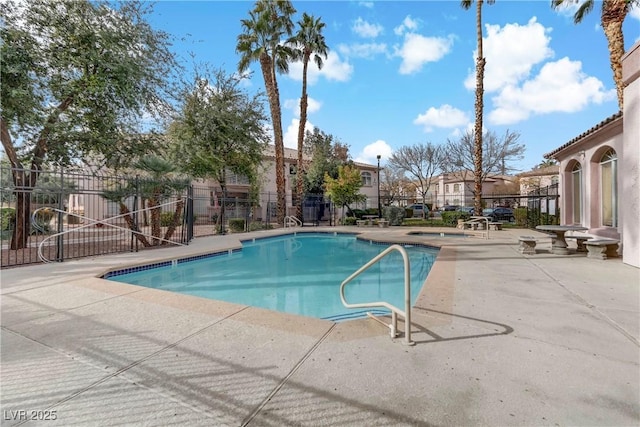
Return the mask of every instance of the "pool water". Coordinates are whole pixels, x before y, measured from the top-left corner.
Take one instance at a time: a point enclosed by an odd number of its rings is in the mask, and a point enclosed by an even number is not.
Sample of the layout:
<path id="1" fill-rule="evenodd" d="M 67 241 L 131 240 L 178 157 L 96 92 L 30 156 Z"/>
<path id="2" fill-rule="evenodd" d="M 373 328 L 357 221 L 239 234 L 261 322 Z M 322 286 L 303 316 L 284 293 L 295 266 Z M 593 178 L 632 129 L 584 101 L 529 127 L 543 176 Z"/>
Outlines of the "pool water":
<path id="1" fill-rule="evenodd" d="M 339 292 L 341 282 L 363 265 L 389 246 L 358 240 L 352 235 L 309 233 L 296 234 L 244 242 L 242 251 L 142 271 L 109 277 L 111 280 L 218 300 L 318 318 L 338 320 L 362 316 L 366 310 L 345 308 L 341 303 Z M 345 286 L 345 298 L 350 303 L 378 301 L 386 301 L 404 310 L 404 277 L 402 257 L 398 252 L 393 252 Z M 437 249 L 412 246 L 406 248 L 410 258 L 412 291 L 411 300 L 413 304 L 437 256 Z"/>

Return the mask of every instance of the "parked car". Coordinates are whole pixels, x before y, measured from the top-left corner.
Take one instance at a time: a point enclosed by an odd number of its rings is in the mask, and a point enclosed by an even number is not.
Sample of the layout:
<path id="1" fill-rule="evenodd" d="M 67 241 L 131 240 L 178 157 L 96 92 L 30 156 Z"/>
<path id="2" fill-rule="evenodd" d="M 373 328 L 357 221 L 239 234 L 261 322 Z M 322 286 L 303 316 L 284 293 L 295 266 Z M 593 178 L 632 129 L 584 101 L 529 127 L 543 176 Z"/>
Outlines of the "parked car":
<path id="1" fill-rule="evenodd" d="M 459 207 L 457 210 L 461 212 L 465 212 L 471 215 L 474 215 L 474 208 L 472 207 Z"/>
<path id="2" fill-rule="evenodd" d="M 409 206 L 407 206 L 407 209 L 412 209 L 413 211 L 413 217 L 416 218 L 422 218 L 423 216 L 423 207 L 425 213 L 424 218 L 428 217 L 429 211 L 428 207 L 426 205 L 418 204 L 413 204 Z"/>
<path id="3" fill-rule="evenodd" d="M 483 215 L 491 217 L 492 221 L 507 221 L 511 222 L 515 221 L 515 218 L 513 209 L 504 207 L 499 207 L 492 209 L 492 212 L 488 215 L 486 215 L 483 210 Z"/>

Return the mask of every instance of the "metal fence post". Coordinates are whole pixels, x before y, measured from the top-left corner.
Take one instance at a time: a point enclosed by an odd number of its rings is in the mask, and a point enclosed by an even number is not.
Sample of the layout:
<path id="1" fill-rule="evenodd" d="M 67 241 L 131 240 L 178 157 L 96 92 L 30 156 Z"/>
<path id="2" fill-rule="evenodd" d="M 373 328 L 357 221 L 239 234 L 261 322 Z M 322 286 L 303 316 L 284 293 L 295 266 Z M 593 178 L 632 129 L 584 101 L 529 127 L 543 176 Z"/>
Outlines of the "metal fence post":
<path id="1" fill-rule="evenodd" d="M 64 238 L 62 233 L 64 225 L 63 222 L 64 200 L 64 171 L 62 167 L 60 167 L 60 191 L 58 195 L 58 203 L 57 226 L 57 231 L 58 235 L 56 238 L 56 261 L 61 263 L 64 259 Z"/>

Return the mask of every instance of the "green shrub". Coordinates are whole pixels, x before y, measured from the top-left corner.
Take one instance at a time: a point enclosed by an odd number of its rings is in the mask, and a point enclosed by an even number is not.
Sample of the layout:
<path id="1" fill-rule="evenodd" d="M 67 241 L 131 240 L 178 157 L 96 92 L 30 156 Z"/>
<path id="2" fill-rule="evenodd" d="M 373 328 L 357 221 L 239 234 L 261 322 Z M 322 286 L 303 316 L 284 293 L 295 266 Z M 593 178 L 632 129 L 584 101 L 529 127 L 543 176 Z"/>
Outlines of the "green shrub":
<path id="1" fill-rule="evenodd" d="M 405 209 L 400 207 L 393 206 L 383 207 L 383 216 L 388 222 L 389 220 L 389 225 L 396 226 L 402 225 L 403 221 L 405 217 Z"/>
<path id="2" fill-rule="evenodd" d="M 0 208 L 0 231 L 12 230 L 15 223 L 16 215 L 14 208 Z"/>
<path id="3" fill-rule="evenodd" d="M 469 213 L 460 211 L 445 211 L 441 213 L 443 223 L 448 226 L 457 226 L 458 219 L 467 220 L 469 219 L 471 215 Z"/>
<path id="4" fill-rule="evenodd" d="M 254 221 L 249 224 L 249 231 L 256 231 L 261 230 L 265 228 L 263 223 L 262 222 Z"/>
<path id="5" fill-rule="evenodd" d="M 516 225 L 522 227 L 526 227 L 528 222 L 527 216 L 528 214 L 528 209 L 523 207 L 521 208 L 516 208 L 514 211 L 515 221 Z"/>
<path id="6" fill-rule="evenodd" d="M 345 217 L 342 222 L 344 226 L 345 225 L 356 225 L 357 220 L 356 217 Z"/>
<path id="7" fill-rule="evenodd" d="M 365 210 L 365 214 L 368 215 L 378 215 L 378 209 L 376 208 L 369 208 Z"/>
<path id="8" fill-rule="evenodd" d="M 367 214 L 366 213 L 366 211 L 359 209 L 353 209 L 349 212 L 347 212 L 347 217 L 354 217 L 358 219 L 362 219 L 363 215 Z"/>
<path id="9" fill-rule="evenodd" d="M 229 228 L 231 232 L 243 232 L 245 228 L 245 220 L 242 218 L 233 218 L 229 219 Z"/>
<path id="10" fill-rule="evenodd" d="M 173 221 L 174 213 L 172 212 L 162 212 L 160 215 L 160 223 L 162 227 L 167 227 L 171 225 Z M 180 222 L 180 219 L 177 221 Z"/>

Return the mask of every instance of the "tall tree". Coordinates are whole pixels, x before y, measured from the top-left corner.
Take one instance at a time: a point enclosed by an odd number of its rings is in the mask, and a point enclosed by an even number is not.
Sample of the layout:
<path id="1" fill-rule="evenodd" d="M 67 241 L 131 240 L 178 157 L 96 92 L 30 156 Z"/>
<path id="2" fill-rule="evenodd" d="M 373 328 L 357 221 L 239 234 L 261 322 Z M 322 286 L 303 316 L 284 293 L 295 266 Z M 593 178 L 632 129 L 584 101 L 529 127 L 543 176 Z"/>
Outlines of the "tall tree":
<path id="1" fill-rule="evenodd" d="M 404 146 L 395 151 L 389 159 L 388 164 L 394 169 L 402 171 L 410 177 L 416 184 L 416 188 L 419 192 L 421 196 L 423 209 L 423 218 L 426 213 L 425 205 L 428 192 L 435 175 L 442 170 L 444 159 L 445 161 L 445 152 L 442 146 L 432 144 L 430 141 L 424 144 L 417 144 L 413 146 Z"/>
<path id="2" fill-rule="evenodd" d="M 484 90 L 483 85 L 486 60 L 483 55 L 482 9 L 484 0 L 476 0 L 476 22 L 477 44 L 476 75 L 475 114 L 475 121 L 474 132 L 475 136 L 474 157 L 474 208 L 477 213 L 482 211 L 481 199 L 482 195 L 482 175 L 483 153 L 482 135 L 483 131 L 483 98 Z M 467 10 L 471 7 L 473 0 L 461 0 L 461 6 Z M 494 0 L 487 0 L 488 5 L 494 3 Z"/>
<path id="3" fill-rule="evenodd" d="M 317 67 L 321 69 L 323 65 L 323 61 L 322 57 L 327 58 L 328 50 L 322 31 L 325 25 L 320 18 L 316 18 L 303 12 L 302 20 L 298 22 L 299 28 L 297 34 L 289 41 L 295 46 L 298 56 L 302 61 L 303 66 L 302 85 L 302 94 L 300 100 L 300 116 L 297 145 L 298 149 L 297 158 L 297 169 L 295 199 L 297 200 L 296 207 L 296 216 L 302 220 L 303 214 L 304 177 L 302 173 L 303 167 L 303 147 L 308 106 L 307 83 L 308 64 L 312 56 Z"/>
<path id="4" fill-rule="evenodd" d="M 276 169 L 277 205 L 277 222 L 283 225 L 286 209 L 286 196 L 284 156 L 284 149 L 280 100 L 277 79 L 277 72 L 288 72 L 289 63 L 295 56 L 294 50 L 289 46 L 282 43 L 283 39 L 291 37 L 294 25 L 291 17 L 296 11 L 289 0 L 258 0 L 255 4 L 254 9 L 249 12 L 249 18 L 241 20 L 243 33 L 238 36 L 236 50 L 241 56 L 237 69 L 243 74 L 253 61 L 259 61 L 269 101 L 274 137 Z"/>
<path id="5" fill-rule="evenodd" d="M 519 142 L 520 134 L 506 129 L 504 136 L 500 137 L 492 131 L 487 131 L 483 137 L 483 161 L 481 169 L 481 182 L 484 182 L 489 175 L 506 174 L 516 169 L 510 163 L 523 159 L 526 146 Z M 447 139 L 446 147 L 446 159 L 443 170 L 447 173 L 456 174 L 466 181 L 466 175 L 475 167 L 475 159 L 474 155 L 475 149 L 474 133 L 468 131 L 456 140 Z M 475 186 L 473 190 L 475 195 Z"/>
<path id="6" fill-rule="evenodd" d="M 186 171 L 195 177 L 215 179 L 221 187 L 223 198 L 221 213 L 218 217 L 218 225 L 223 226 L 227 178 L 228 172 L 244 176 L 252 183 L 257 182 L 257 169 L 262 160 L 262 155 L 268 139 L 265 129 L 266 116 L 263 107 L 264 98 L 262 94 L 250 96 L 240 88 L 238 79 L 228 75 L 222 70 L 197 75 L 193 83 L 182 92 L 180 111 L 169 129 L 169 135 L 172 145 L 175 161 Z"/>
<path id="7" fill-rule="evenodd" d="M 610 59 L 610 63 L 613 73 L 613 78 L 616 86 L 619 110 L 623 110 L 623 95 L 622 64 L 621 59 L 625 52 L 623 32 L 623 23 L 631 7 L 639 7 L 640 1 L 636 0 L 602 0 L 601 17 L 601 25 L 607 39 Z M 574 23 L 581 23 L 585 16 L 593 10 L 595 0 L 586 0 L 580 4 L 574 15 Z M 552 0 L 552 7 L 556 9 L 568 3 L 575 3 L 575 0 Z"/>
<path id="8" fill-rule="evenodd" d="M 338 178 L 338 167 L 350 163 L 349 146 L 330 134 L 327 134 L 315 126 L 313 132 L 307 131 L 305 135 L 304 146 L 304 151 L 311 157 L 311 161 L 304 166 L 305 192 L 317 194 L 323 192 L 324 178 L 326 172 L 333 178 Z"/>
<path id="9" fill-rule="evenodd" d="M 68 163 L 93 153 L 110 164 L 117 164 L 149 150 L 159 139 L 148 127 L 143 138 L 141 126 L 142 118 L 149 115 L 158 118 L 169 109 L 172 90 L 169 82 L 176 66 L 167 34 L 152 29 L 145 19 L 151 10 L 147 3 L 136 1 L 121 2 L 77 0 L 50 1 L 34 0 L 29 2 L 3 1 L 0 5 L 0 36 L 3 42 L 0 47 L 0 70 L 2 109 L 0 119 L 0 139 L 12 168 L 12 178 L 16 191 L 16 223 L 10 249 L 21 249 L 27 246 L 30 215 L 30 195 L 46 162 Z"/>
<path id="10" fill-rule="evenodd" d="M 343 208 L 347 207 L 350 212 L 350 204 L 366 200 L 366 196 L 359 192 L 362 185 L 362 181 L 361 174 L 359 169 L 350 165 L 342 165 L 338 167 L 338 175 L 335 179 L 328 174 L 330 173 L 325 173 L 324 182 L 325 194 L 329 196 L 333 203 Z"/>

